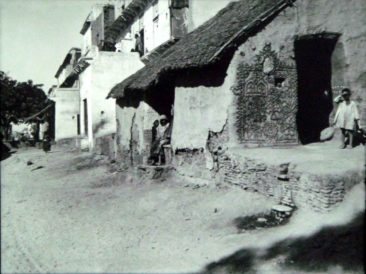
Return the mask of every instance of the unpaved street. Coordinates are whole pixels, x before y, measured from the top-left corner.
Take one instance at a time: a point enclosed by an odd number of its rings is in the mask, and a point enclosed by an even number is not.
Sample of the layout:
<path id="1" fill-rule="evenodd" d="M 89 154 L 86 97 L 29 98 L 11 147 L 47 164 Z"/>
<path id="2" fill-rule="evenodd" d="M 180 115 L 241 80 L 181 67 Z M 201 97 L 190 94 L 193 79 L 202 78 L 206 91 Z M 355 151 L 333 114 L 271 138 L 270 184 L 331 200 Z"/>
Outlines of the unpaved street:
<path id="1" fill-rule="evenodd" d="M 2 272 L 67 272 L 71 273 L 84 272 L 191 272 L 204 270 L 208 264 L 221 260 L 243 248 L 256 248 L 259 253 L 277 242 L 289 237 L 301 237 L 313 234 L 325 225 L 345 224 L 357 213 L 364 209 L 364 190 L 363 185 L 356 186 L 342 206 L 326 216 L 308 212 L 298 211 L 288 224 L 282 227 L 266 229 L 238 234 L 232 222 L 236 217 L 259 212 L 270 208 L 275 203 L 271 199 L 234 188 L 217 188 L 209 186 L 198 187 L 176 179 L 167 181 L 143 184 L 131 181 L 130 177 L 109 171 L 106 165 L 90 167 L 79 165 L 90 155 L 57 151 L 47 154 L 35 148 L 18 152 L 1 163 Z M 261 262 L 257 268 L 258 272 L 275 271 L 281 255 L 266 261 Z M 28 160 L 34 164 L 27 165 Z"/>

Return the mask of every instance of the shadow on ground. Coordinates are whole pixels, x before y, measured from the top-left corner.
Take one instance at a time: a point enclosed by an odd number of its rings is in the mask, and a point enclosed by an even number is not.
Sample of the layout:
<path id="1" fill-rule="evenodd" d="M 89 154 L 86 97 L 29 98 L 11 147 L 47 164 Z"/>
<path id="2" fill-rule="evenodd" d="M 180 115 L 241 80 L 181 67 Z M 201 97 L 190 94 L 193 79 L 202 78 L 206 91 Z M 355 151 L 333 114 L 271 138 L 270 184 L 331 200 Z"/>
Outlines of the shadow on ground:
<path id="1" fill-rule="evenodd" d="M 2 161 L 8 158 L 14 153 L 16 152 L 12 151 L 11 152 L 11 148 L 8 145 L 4 144 L 1 140 L 0 142 L 0 161 Z"/>
<path id="2" fill-rule="evenodd" d="M 284 270 L 289 270 L 325 272 L 331 268 L 340 267 L 348 271 L 355 271 L 363 273 L 363 269 L 364 250 L 363 246 L 364 242 L 364 216 L 362 212 L 347 225 L 325 227 L 315 234 L 308 237 L 296 238 L 287 239 L 276 243 L 262 253 L 255 249 L 242 249 L 227 257 L 206 266 L 204 273 L 248 273 L 255 272 L 257 266 L 271 260 L 276 260 L 276 258 L 286 258 L 277 262 L 278 267 Z"/>

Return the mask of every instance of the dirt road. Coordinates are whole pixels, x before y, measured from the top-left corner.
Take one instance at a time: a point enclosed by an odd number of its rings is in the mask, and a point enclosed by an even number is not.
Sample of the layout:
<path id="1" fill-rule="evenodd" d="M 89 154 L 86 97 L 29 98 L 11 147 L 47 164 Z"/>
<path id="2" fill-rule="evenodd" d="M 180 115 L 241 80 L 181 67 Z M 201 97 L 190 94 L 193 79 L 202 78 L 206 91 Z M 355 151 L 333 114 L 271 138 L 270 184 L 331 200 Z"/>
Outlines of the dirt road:
<path id="1" fill-rule="evenodd" d="M 1 228 L 2 272 L 10 273 L 15 272 L 62 272 L 66 273 L 91 272 L 133 272 L 176 273 L 201 271 L 214 262 L 218 262 L 244 248 L 256 249 L 257 255 L 270 247 L 273 243 L 292 237 L 304 237 L 314 234 L 326 225 L 339 225 L 347 223 L 359 212 L 364 210 L 364 189 L 362 185 L 356 187 L 341 207 L 330 214 L 325 215 L 298 211 L 287 226 L 242 233 L 238 233 L 232 222 L 236 217 L 256 213 L 270 209 L 275 202 L 265 197 L 233 188 L 218 189 L 212 186 L 197 187 L 178 180 L 173 180 L 156 183 L 137 183 L 116 173 L 111 173 L 105 165 L 80 168 L 80 163 L 90 155 L 56 151 L 46 155 L 41 150 L 31 149 L 18 152 L 1 163 Z M 279 272 L 278 263 L 283 254 L 261 262 L 256 267 L 257 271 L 270 273 Z M 30 160 L 33 164 L 27 165 Z"/>

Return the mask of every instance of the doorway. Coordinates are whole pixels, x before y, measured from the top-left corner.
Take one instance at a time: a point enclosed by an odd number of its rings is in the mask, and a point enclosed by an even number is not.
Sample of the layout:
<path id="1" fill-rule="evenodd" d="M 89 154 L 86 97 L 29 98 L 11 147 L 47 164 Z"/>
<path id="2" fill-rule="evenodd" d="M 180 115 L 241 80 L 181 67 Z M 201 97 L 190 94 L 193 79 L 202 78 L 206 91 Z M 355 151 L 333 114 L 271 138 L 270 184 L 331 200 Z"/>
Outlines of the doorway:
<path id="1" fill-rule="evenodd" d="M 88 109 L 87 99 L 85 99 L 83 100 L 84 114 L 84 130 L 86 137 L 88 134 L 88 111 L 87 107 Z"/>
<path id="2" fill-rule="evenodd" d="M 140 57 L 144 55 L 145 53 L 145 47 L 144 40 L 145 42 L 144 33 L 144 29 L 141 29 L 139 32 L 140 41 L 141 45 L 139 49 L 139 51 Z"/>
<path id="3" fill-rule="evenodd" d="M 329 126 L 329 116 L 333 108 L 333 103 L 331 86 L 332 68 L 331 60 L 333 51 L 337 42 L 339 34 L 321 34 L 319 35 L 309 35 L 298 37 L 295 41 L 295 58 L 297 67 L 298 83 L 298 100 L 297 127 L 300 140 L 302 144 L 306 144 L 319 141 L 321 131 Z"/>
<path id="4" fill-rule="evenodd" d="M 77 135 L 80 135 L 81 130 L 80 129 L 80 114 L 77 114 Z"/>

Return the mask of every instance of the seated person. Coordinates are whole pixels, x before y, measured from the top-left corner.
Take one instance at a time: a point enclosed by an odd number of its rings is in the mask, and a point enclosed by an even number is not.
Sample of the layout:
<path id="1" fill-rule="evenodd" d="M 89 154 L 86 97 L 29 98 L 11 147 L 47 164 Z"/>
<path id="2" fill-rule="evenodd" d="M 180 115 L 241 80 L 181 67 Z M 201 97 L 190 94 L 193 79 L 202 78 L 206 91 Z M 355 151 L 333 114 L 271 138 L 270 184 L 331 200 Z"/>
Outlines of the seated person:
<path id="1" fill-rule="evenodd" d="M 163 146 L 170 143 L 171 135 L 171 127 L 170 123 L 169 123 L 166 115 L 161 115 L 159 118 L 159 125 L 156 126 L 155 121 L 154 123 L 153 132 L 155 132 L 152 143 L 150 153 L 150 163 L 153 164 L 157 164 L 161 158 L 163 163 L 165 161 L 164 156 Z"/>

